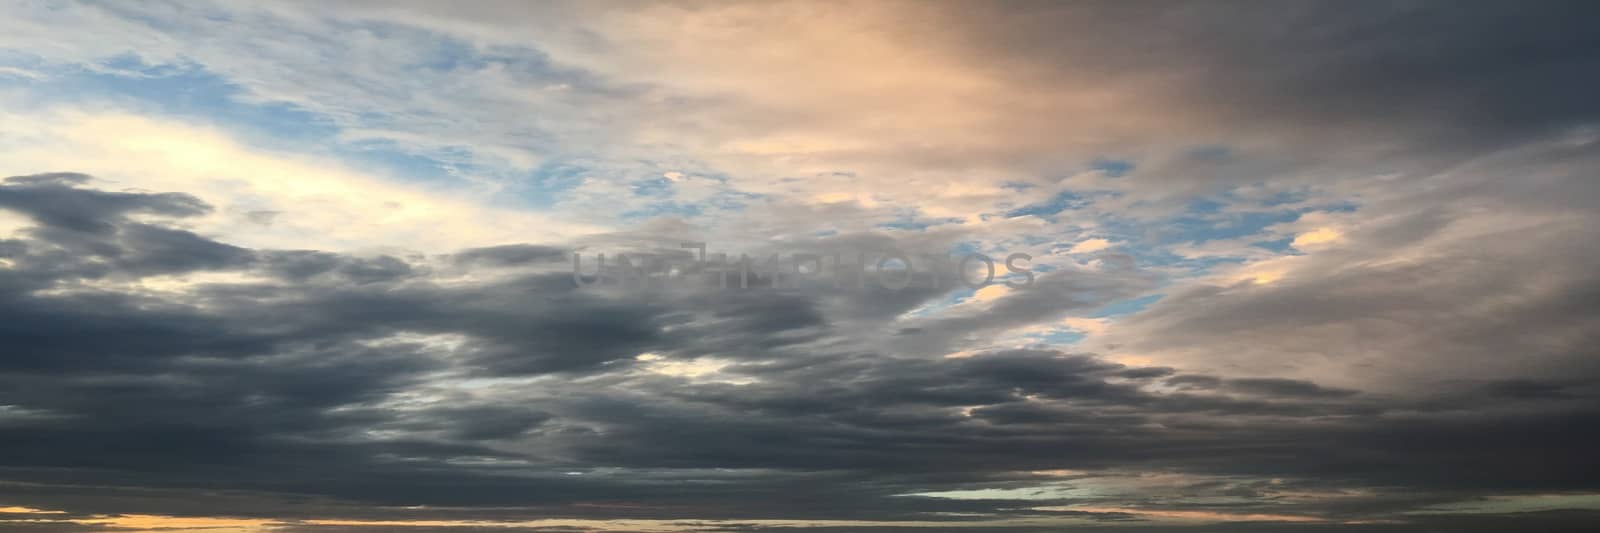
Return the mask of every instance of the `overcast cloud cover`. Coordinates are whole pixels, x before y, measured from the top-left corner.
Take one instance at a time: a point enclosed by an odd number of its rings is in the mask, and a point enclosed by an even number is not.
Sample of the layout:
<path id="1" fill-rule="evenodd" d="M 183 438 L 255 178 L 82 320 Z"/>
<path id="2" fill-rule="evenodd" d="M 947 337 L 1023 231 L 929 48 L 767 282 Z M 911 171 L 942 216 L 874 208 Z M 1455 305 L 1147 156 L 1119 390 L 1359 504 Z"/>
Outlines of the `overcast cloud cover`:
<path id="1" fill-rule="evenodd" d="M 853 2 L 7 2 L 0 13 L 0 531 L 414 532 L 567 531 L 1426 532 L 1593 531 L 1600 519 L 1600 149 L 1600 10 L 1593 2 L 894 2 Z M 750 256 L 887 249 L 942 255 L 1029 253 L 1032 286 L 971 288 L 922 276 L 905 289 L 818 285 L 803 289 L 579 286 L 571 275 L 575 253 L 590 273 L 597 254 L 681 252 L 682 242 Z"/>

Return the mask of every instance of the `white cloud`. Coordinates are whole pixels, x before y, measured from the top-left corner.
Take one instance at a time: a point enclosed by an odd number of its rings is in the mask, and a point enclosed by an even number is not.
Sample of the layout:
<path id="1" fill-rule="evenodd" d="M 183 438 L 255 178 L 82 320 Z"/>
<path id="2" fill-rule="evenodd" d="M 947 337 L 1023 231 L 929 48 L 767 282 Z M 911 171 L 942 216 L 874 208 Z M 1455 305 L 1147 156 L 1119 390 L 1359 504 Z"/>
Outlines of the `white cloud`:
<path id="1" fill-rule="evenodd" d="M 454 192 L 401 184 L 391 178 L 353 169 L 338 161 L 250 148 L 218 130 L 204 125 L 145 117 L 114 110 L 92 111 L 51 109 L 22 112 L 0 112 L 0 119 L 24 134 L 0 139 L 0 149 L 8 155 L 0 164 L 0 174 L 17 175 L 51 171 L 74 171 L 95 175 L 105 188 L 189 192 L 218 208 L 212 215 L 189 222 L 204 233 L 222 236 L 223 240 L 254 247 L 354 250 L 388 247 L 440 253 L 466 247 L 529 241 L 555 242 L 598 230 L 594 227 L 568 223 L 549 215 L 490 207 L 482 199 Z M 269 225 L 248 214 L 263 211 L 278 212 Z"/>
<path id="2" fill-rule="evenodd" d="M 1086 240 L 1076 244 L 1067 252 L 1074 254 L 1095 252 L 1109 248 L 1111 244 L 1109 240 L 1096 238 Z"/>

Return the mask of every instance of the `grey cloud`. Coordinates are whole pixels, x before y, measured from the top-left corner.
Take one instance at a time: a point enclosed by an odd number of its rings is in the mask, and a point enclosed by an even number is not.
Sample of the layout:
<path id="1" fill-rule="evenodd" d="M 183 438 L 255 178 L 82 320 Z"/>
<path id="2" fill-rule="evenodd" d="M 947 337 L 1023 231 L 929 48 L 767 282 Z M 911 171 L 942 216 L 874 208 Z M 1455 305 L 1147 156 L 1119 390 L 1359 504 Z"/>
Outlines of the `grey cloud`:
<path id="1" fill-rule="evenodd" d="M 1231 390 L 1251 394 L 1256 394 L 1283 397 L 1307 397 L 1344 396 L 1356 394 L 1355 390 L 1333 389 L 1323 387 L 1308 381 L 1277 378 L 1241 378 L 1227 381 L 1227 387 Z"/>
<path id="2" fill-rule="evenodd" d="M 1597 519 L 1592 511 L 1482 513 L 1470 517 L 1413 513 L 1425 507 L 1502 496 L 1597 492 L 1600 390 L 1594 388 L 1595 270 L 1593 143 L 1507 154 L 1596 119 L 1589 6 L 1557 2 L 1517 7 L 1420 2 L 1403 6 L 1290 3 L 1239 10 L 1237 5 L 1016 4 L 928 8 L 960 19 L 926 48 L 965 43 L 1017 87 L 1070 90 L 1073 79 L 1116 79 L 1121 95 L 1149 103 L 1173 139 L 1287 145 L 1286 163 L 1251 152 L 1199 158 L 1187 146 L 1155 148 L 1170 160 L 1140 161 L 1130 183 L 1247 182 L 1278 173 L 1368 200 L 1345 248 L 1305 255 L 1306 270 L 1272 284 L 1165 283 L 1130 259 L 1055 273 L 975 314 L 899 320 L 907 312 L 950 295 L 950 290 L 737 292 L 577 290 L 566 273 L 536 268 L 567 255 L 564 245 L 517 244 L 460 251 L 451 268 L 535 267 L 476 283 L 444 283 L 418 258 L 237 247 L 151 219 L 201 216 L 212 209 L 189 194 L 98 191 L 89 177 L 66 173 L 11 177 L 0 186 L 0 209 L 21 213 L 35 225 L 0 244 L 0 404 L 52 416 L 0 417 L 0 501 L 70 512 L 55 523 L 4 524 L 8 529 L 75 530 L 89 513 L 231 514 L 279 519 L 806 518 L 943 521 L 949 529 L 973 532 L 972 517 L 1046 516 L 1040 505 L 1315 515 L 1331 522 L 1194 525 L 1188 531 L 1587 531 Z M 1161 366 L 1127 366 L 1096 355 L 1043 349 L 984 351 L 960 360 L 941 357 L 1008 329 L 1074 315 L 1159 289 L 1168 295 L 1144 312 L 1118 319 L 1105 351 L 1179 354 Z M 961 168 L 978 156 L 1054 171 L 1059 115 L 994 109 L 1039 143 L 954 151 L 947 145 L 908 149 L 924 161 Z M 197 284 L 168 295 L 134 291 L 118 284 L 151 276 L 215 271 L 259 273 L 265 281 Z M 540 60 L 524 81 L 576 83 L 598 94 L 648 94 Z M 1057 484 L 1075 489 L 1043 500 L 939 498 L 906 494 L 979 489 L 1044 490 Z M 1141 483 L 1152 472 L 1183 480 L 1116 500 L 1096 499 L 1094 475 Z M 1074 526 L 1085 531 L 1170 531 L 1124 513 L 1066 514 L 1118 524 Z M 641 352 L 664 364 L 729 363 L 710 375 L 657 373 Z M 1355 172 L 1327 162 L 1361 162 L 1360 172 L 1397 172 L 1395 180 L 1326 180 Z M 860 213 L 843 207 L 783 214 L 796 220 L 840 218 Z M 829 243 L 881 244 L 884 235 L 862 232 Z M 784 528 L 685 522 L 695 529 L 756 530 Z M 487 22 L 523 24 L 489 5 Z M 1507 224 L 1505 231 L 1460 232 L 1477 224 Z M 291 525 L 294 531 L 384 530 Z M 923 245 L 946 245 L 965 236 L 933 235 Z M 586 131 L 569 145 L 604 137 Z"/>
<path id="3" fill-rule="evenodd" d="M 1194 361 L 1219 372 L 1311 377 L 1328 364 L 1347 370 L 1345 387 L 1359 383 L 1406 388 L 1418 381 L 1521 378 L 1546 379 L 1572 373 L 1593 375 L 1591 334 L 1599 309 L 1590 303 L 1597 287 L 1592 273 L 1600 257 L 1582 230 L 1595 219 L 1586 212 L 1504 214 L 1504 218 L 1454 207 L 1495 200 L 1477 197 L 1468 199 L 1433 199 L 1456 210 L 1425 235 L 1398 238 L 1417 229 L 1417 217 L 1402 215 L 1389 218 L 1381 213 L 1394 206 L 1377 207 L 1359 230 L 1350 232 L 1336 248 L 1305 256 L 1292 276 L 1269 284 L 1202 281 L 1173 289 L 1146 311 L 1122 320 L 1106 342 L 1132 352 L 1162 351 L 1174 355 L 1162 362 Z M 1533 222 L 1500 229 L 1493 226 L 1519 219 Z"/>
<path id="4" fill-rule="evenodd" d="M 454 255 L 455 260 L 460 263 L 493 266 L 512 266 L 532 263 L 553 262 L 570 259 L 570 255 L 567 250 L 557 247 L 521 244 L 468 249 Z"/>
<path id="5" fill-rule="evenodd" d="M 1600 120 L 1600 108 L 1581 88 L 1594 81 L 1600 44 L 1581 23 L 1596 14 L 1591 3 L 1559 1 L 1527 6 L 1445 2 L 1412 2 L 1400 5 L 1314 1 L 1277 2 L 1271 5 L 1229 1 L 1182 5 L 1091 1 L 1064 5 L 1048 2 L 1007 3 L 978 10 L 938 4 L 935 24 L 958 34 L 953 52 L 1007 80 L 1058 87 L 1115 87 L 1137 114 L 1152 111 L 1192 139 L 1225 131 L 1228 138 L 1298 144 L 1303 161 L 1458 154 L 1512 145 Z M 1214 175 L 1192 161 L 1165 178 L 1175 181 Z M 1253 179 L 1263 175 L 1247 166 L 1229 165 L 1230 170 L 1215 173 L 1214 179 Z"/>
<path id="6" fill-rule="evenodd" d="M 128 214 L 151 214 L 175 217 L 195 216 L 209 212 L 211 208 L 193 196 L 179 193 L 150 194 L 107 192 L 75 187 L 90 181 L 87 175 L 71 173 L 51 173 L 6 178 L 0 190 L 0 207 L 20 212 L 34 219 L 47 228 L 57 228 L 86 233 L 104 233 L 112 229 L 111 223 L 120 221 Z"/>
<path id="7" fill-rule="evenodd" d="M 1165 367 L 1128 367 L 1093 356 L 1039 349 L 986 352 L 956 360 L 923 353 L 886 354 L 831 317 L 843 304 L 873 328 L 940 293 L 932 290 L 889 305 L 868 305 L 881 294 L 841 292 L 591 291 L 576 288 L 566 273 L 530 273 L 467 286 L 432 284 L 429 270 L 399 257 L 364 259 L 326 252 L 236 249 L 198 236 L 130 220 L 104 219 L 106 256 L 165 258 L 106 265 L 99 278 L 137 277 L 175 271 L 231 269 L 275 274 L 268 282 L 200 285 L 162 299 L 97 288 L 46 296 L 38 290 L 82 275 L 71 263 L 46 263 L 31 255 L 76 241 L 74 232 L 31 231 L 9 248 L 17 266 L 0 272 L 7 357 L 0 361 L 0 403 L 54 415 L 5 421 L 19 430 L 0 440 L 8 478 L 29 488 L 1 489 L 25 506 L 99 512 L 204 513 L 188 495 L 225 489 L 238 492 L 227 506 L 275 517 L 369 516 L 371 505 L 459 506 L 416 518 L 575 516 L 605 517 L 930 519 L 955 509 L 1001 517 L 1023 502 L 910 498 L 903 494 L 1029 483 L 1028 471 L 1152 469 L 1249 479 L 1286 478 L 1312 486 L 1375 490 L 1429 490 L 1454 497 L 1589 488 L 1593 440 L 1595 391 L 1575 383 L 1504 381 L 1461 389 L 1478 404 L 1446 396 L 1414 398 L 1361 394 L 1307 380 L 1180 375 Z M 1090 292 L 1116 296 L 1146 285 L 1135 274 L 1080 272 L 1004 307 L 995 322 L 927 322 L 922 331 L 984 331 L 1085 306 L 1064 297 Z M 731 359 L 723 373 L 753 380 L 741 385 L 650 373 L 634 356 L 647 350 L 684 363 L 702 355 Z M 1361 518 L 1394 516 L 1396 507 L 1328 508 L 1317 511 Z M 67 188 L 55 193 L 98 198 L 96 190 Z M 814 502 L 803 510 L 779 504 L 797 497 Z M 1525 436 L 1539 436 L 1536 455 L 1507 458 L 1531 450 Z M 633 511 L 604 506 L 611 501 L 632 501 Z M 1182 390 L 1164 394 L 1148 386 L 1159 382 Z M 122 203 L 160 202 L 131 193 Z M 762 342 L 799 332 L 790 342 Z"/>

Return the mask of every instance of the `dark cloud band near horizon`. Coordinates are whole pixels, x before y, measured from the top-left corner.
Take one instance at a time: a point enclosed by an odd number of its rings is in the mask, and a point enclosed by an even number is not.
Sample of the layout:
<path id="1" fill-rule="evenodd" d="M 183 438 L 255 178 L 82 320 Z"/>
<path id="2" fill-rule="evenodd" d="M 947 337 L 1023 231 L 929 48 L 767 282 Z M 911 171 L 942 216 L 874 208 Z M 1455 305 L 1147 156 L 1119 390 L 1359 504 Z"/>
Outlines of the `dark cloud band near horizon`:
<path id="1" fill-rule="evenodd" d="M 1600 179 L 1599 36 L 1591 2 L 883 2 L 528 2 L 18 3 L 0 9 L 0 185 L 0 530 L 276 533 L 540 531 L 1382 532 L 1590 531 L 1600 525 Z M 725 290 L 696 252 L 755 260 L 745 291 L 735 262 Z M 594 264 L 597 257 L 697 257 L 644 272 Z M 910 275 L 903 287 L 877 268 L 897 252 Z M 839 282 L 840 265 L 874 275 Z"/>

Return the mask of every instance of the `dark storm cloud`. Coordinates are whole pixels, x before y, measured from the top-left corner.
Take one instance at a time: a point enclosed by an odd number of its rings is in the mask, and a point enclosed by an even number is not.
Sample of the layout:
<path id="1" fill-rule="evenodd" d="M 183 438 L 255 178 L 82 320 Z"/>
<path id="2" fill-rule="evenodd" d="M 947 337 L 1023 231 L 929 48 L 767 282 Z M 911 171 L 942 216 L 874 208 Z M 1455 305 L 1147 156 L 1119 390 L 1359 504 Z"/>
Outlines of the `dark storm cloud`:
<path id="1" fill-rule="evenodd" d="M 153 194 L 108 192 L 82 189 L 73 186 L 89 182 L 90 176 L 74 173 L 49 173 L 5 178 L 0 192 L 0 207 L 25 214 L 47 228 L 57 228 L 90 233 L 104 233 L 113 229 L 112 224 L 122 220 L 128 214 L 152 214 L 178 217 L 199 215 L 210 211 L 210 207 L 193 196 L 179 193 Z"/>
<path id="2" fill-rule="evenodd" d="M 9 267 L 0 271 L 0 335 L 8 348 L 0 363 L 0 460 L 7 503 L 72 511 L 205 515 L 222 505 L 242 515 L 275 518 L 432 519 L 572 517 L 904 519 L 962 521 L 945 513 L 1019 517 L 1031 506 L 1093 504 L 1070 496 L 1024 501 L 1003 497 L 963 500 L 909 494 L 980 488 L 1017 490 L 1049 482 L 1032 472 L 1066 469 L 1115 476 L 1122 472 L 1168 471 L 1210 477 L 1165 490 L 1204 494 L 1274 494 L 1273 478 L 1305 490 L 1371 490 L 1371 496 L 1305 505 L 1302 510 L 1335 519 L 1400 519 L 1420 531 L 1446 520 L 1397 514 L 1423 506 L 1496 495 L 1595 490 L 1596 390 L 1582 378 L 1473 381 L 1421 395 L 1371 394 L 1301 379 L 1188 374 L 1045 349 L 988 351 L 964 358 L 942 359 L 961 338 L 1097 306 L 1148 289 L 1151 280 L 1133 269 L 1065 272 L 996 302 L 985 316 L 923 320 L 909 329 L 892 319 L 948 293 L 930 290 L 897 296 L 870 291 L 617 291 L 578 289 L 568 273 L 537 270 L 546 249 L 534 245 L 464 252 L 455 267 L 492 266 L 505 275 L 470 284 L 444 283 L 423 259 L 238 248 L 129 214 L 185 218 L 208 209 L 185 195 L 105 192 L 86 187 L 86 179 L 26 177 L 5 182 L 0 198 L 51 198 L 44 206 L 5 204 L 36 222 L 3 248 Z M 166 295 L 136 292 L 118 284 L 152 275 L 221 270 L 260 277 L 259 281 L 199 284 Z M 645 351 L 668 363 L 691 363 L 697 355 L 725 359 L 719 381 L 650 372 Z M 1226 506 L 1150 501 L 1193 511 L 1276 512 L 1269 496 Z M 1241 303 L 1257 321 L 1284 320 L 1284 308 Z M 403 512 L 374 506 L 436 506 Z"/>
<path id="3" fill-rule="evenodd" d="M 1319 157 L 1371 156 L 1404 151 L 1416 156 L 1430 148 L 1456 153 L 1514 143 L 1600 120 L 1600 106 L 1586 90 L 1600 79 L 1600 42 L 1586 24 L 1600 13 L 1592 2 L 1557 1 L 1522 4 L 1429 1 L 1397 3 L 1304 1 L 1272 2 L 1143 3 L 1095 2 L 1012 2 L 975 9 L 947 4 L 938 25 L 952 32 L 974 64 L 987 64 L 1019 83 L 1076 86 L 1087 76 L 1110 83 L 1133 100 L 1174 116 L 1170 127 L 1247 138 L 1263 135 L 1324 144 Z"/>
<path id="4" fill-rule="evenodd" d="M 523 244 L 468 249 L 455 254 L 455 260 L 461 263 L 497 266 L 511 266 L 543 262 L 557 262 L 570 259 L 570 253 L 563 248 Z"/>
<path id="5" fill-rule="evenodd" d="M 9 257 L 24 270 L 50 270 L 61 274 L 95 278 L 113 274 L 142 275 L 165 274 L 240 266 L 249 259 L 248 251 L 207 239 L 186 231 L 130 221 L 128 215 L 148 215 L 170 217 L 188 217 L 206 214 L 212 208 L 193 196 L 175 193 L 155 194 L 103 191 L 75 187 L 90 180 L 88 176 L 69 172 L 7 178 L 0 186 L 0 208 L 23 214 L 38 224 L 29 231 L 34 235 L 33 246 L 14 242 Z"/>

